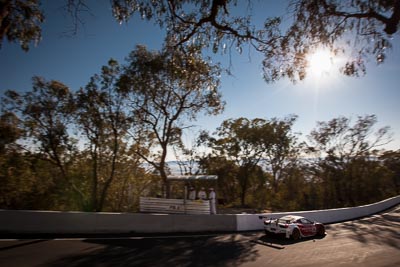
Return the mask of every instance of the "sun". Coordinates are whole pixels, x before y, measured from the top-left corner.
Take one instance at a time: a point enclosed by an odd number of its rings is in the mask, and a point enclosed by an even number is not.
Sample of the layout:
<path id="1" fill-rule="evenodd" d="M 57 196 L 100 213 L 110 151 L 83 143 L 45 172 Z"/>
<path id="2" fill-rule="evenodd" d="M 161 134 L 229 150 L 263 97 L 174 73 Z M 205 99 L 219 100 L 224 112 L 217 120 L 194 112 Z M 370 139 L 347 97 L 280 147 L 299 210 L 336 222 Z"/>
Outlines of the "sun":
<path id="1" fill-rule="evenodd" d="M 333 60 L 334 56 L 333 55 L 328 49 L 324 49 L 320 48 L 321 49 L 318 49 L 313 53 L 309 55 L 307 59 L 308 63 L 308 72 L 312 75 L 318 77 L 324 76 L 326 75 L 330 75 L 333 65 Z"/>

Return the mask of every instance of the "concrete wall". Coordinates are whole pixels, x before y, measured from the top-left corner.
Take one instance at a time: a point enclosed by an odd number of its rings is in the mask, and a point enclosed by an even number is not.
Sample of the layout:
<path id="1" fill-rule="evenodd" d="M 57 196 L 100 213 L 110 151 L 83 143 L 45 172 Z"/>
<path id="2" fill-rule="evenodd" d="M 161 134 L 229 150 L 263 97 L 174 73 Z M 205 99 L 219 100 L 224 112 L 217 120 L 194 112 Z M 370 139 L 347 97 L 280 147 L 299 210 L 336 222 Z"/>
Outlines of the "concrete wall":
<path id="1" fill-rule="evenodd" d="M 269 218 L 278 218 L 285 215 L 290 215 L 288 214 L 303 216 L 315 221 L 323 223 L 331 223 L 350 220 L 370 215 L 384 210 L 394 206 L 400 203 L 400 195 L 383 201 L 368 205 L 356 207 L 336 209 L 323 210 L 307 211 L 289 212 L 279 213 L 253 214 L 241 214 L 237 215 L 237 230 L 240 231 L 259 230 L 263 229 L 263 220 L 259 220 L 259 216 L 265 216 Z"/>
<path id="2" fill-rule="evenodd" d="M 305 216 L 313 220 L 319 221 L 323 223 L 330 223 L 354 219 L 376 213 L 396 205 L 400 203 L 400 195 L 374 204 L 351 208 L 337 209 L 314 211 L 293 212 L 287 213 L 220 215 L 176 215 L 154 214 L 106 213 L 65 212 L 47 211 L 20 211 L 0 210 L 0 233 L 77 233 L 75 234 L 84 233 L 92 234 L 99 233 L 156 233 L 179 232 L 240 231 L 259 230 L 263 228 L 262 220 L 259 219 L 259 215 L 267 216 L 271 218 L 276 218 L 286 214 L 295 214 Z"/>
<path id="3" fill-rule="evenodd" d="M 44 211 L 16 211 L 0 210 L 0 233 L 86 233 L 90 234 L 99 233 L 149 233 L 156 232 L 160 233 L 167 232 L 197 232 L 220 231 L 236 231 L 236 215 L 177 215 L 153 214 L 104 213 L 66 212 Z"/>

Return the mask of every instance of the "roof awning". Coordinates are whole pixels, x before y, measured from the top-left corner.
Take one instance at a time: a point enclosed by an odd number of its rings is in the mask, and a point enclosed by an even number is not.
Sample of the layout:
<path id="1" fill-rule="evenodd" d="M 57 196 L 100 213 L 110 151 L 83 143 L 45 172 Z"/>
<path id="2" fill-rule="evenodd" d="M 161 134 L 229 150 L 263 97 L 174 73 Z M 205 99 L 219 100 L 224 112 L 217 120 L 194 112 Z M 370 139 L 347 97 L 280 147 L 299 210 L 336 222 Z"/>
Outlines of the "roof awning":
<path id="1" fill-rule="evenodd" d="M 215 175 L 177 175 L 175 176 L 167 176 L 167 180 L 172 181 L 192 181 L 209 180 L 217 180 L 219 176 Z"/>

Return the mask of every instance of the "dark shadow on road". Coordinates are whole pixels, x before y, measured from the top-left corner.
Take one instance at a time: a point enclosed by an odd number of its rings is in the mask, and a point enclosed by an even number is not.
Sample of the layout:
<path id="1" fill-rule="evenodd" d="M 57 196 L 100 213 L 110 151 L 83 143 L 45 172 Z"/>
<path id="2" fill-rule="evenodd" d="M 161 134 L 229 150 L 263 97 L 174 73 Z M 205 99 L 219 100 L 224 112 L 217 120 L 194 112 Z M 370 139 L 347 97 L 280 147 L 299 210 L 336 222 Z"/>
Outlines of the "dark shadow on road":
<path id="1" fill-rule="evenodd" d="M 327 229 L 332 229 L 333 237 L 339 237 L 344 235 L 352 239 L 362 243 L 369 244 L 373 243 L 378 244 L 384 244 L 395 248 L 400 249 L 400 209 L 395 209 L 389 213 L 379 214 L 358 220 L 335 224 L 328 226 Z"/>
<path id="2" fill-rule="evenodd" d="M 34 241 L 30 241 L 16 244 L 4 247 L 0 247 L 0 251 L 3 251 L 13 249 L 19 247 L 31 245 L 38 243 L 48 241 L 46 240 L 32 240 Z"/>
<path id="3" fill-rule="evenodd" d="M 53 262 L 48 263 L 44 266 L 71 266 L 76 267 L 85 266 L 202 266 L 238 266 L 246 262 L 255 261 L 259 256 L 254 243 L 248 241 L 248 239 L 241 239 L 236 235 L 224 235 L 226 236 L 208 237 L 186 237 L 170 239 L 166 238 L 120 239 L 113 239 L 85 240 L 88 242 L 105 246 L 84 254 L 69 256 Z"/>
<path id="4" fill-rule="evenodd" d="M 284 249 L 285 247 L 286 246 L 298 244 L 304 242 L 311 242 L 318 239 L 322 239 L 326 236 L 318 236 L 305 238 L 301 238 L 300 240 L 295 241 L 291 239 L 288 239 L 282 236 L 266 235 L 264 235 L 253 241 L 252 242 L 269 247 L 276 249 Z"/>

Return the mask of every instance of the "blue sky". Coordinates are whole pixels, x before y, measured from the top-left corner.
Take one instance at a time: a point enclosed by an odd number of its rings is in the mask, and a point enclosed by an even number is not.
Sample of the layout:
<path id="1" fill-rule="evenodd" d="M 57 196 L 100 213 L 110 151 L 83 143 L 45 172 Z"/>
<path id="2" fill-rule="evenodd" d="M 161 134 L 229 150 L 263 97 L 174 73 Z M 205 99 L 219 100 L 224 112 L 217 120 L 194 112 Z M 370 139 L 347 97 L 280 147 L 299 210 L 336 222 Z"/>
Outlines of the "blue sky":
<path id="1" fill-rule="evenodd" d="M 339 116 L 351 117 L 355 119 L 359 115 L 375 114 L 378 118 L 377 128 L 384 126 L 390 126 L 394 135 L 394 141 L 385 148 L 395 150 L 400 149 L 400 58 L 399 33 L 394 38 L 394 44 L 385 64 L 378 66 L 373 62 L 369 63 L 366 77 L 350 78 L 336 73 L 310 78 L 296 84 L 283 80 L 270 85 L 264 82 L 261 75 L 261 65 L 262 55 L 244 49 L 242 55 L 232 53 L 232 76 L 224 75 L 222 79 L 221 91 L 227 104 L 225 112 L 217 117 L 199 117 L 198 121 L 193 123 L 198 126 L 187 133 L 186 138 L 190 139 L 192 133 L 200 129 L 215 130 L 224 119 L 241 117 L 254 118 L 268 118 L 277 117 L 282 118 L 292 113 L 299 116 L 293 130 L 300 132 L 305 136 L 316 126 L 316 121 L 326 121 Z M 119 25 L 112 17 L 109 1 L 91 1 L 89 4 L 93 15 L 84 15 L 85 24 L 76 36 L 65 36 L 64 32 L 72 25 L 70 20 L 61 9 L 64 1 L 43 1 L 46 18 L 42 31 L 43 38 L 37 47 L 32 47 L 28 53 L 22 51 L 18 45 L 5 42 L 0 50 L 0 91 L 1 95 L 8 89 L 20 91 L 31 90 L 31 77 L 36 75 L 61 81 L 73 90 L 86 85 L 92 75 L 99 72 L 101 66 L 106 64 L 109 58 L 115 58 L 121 62 L 137 44 L 143 44 L 152 49 L 160 49 L 164 35 L 163 31 L 151 22 L 145 22 L 135 17 L 126 24 Z M 261 7 L 254 10 L 256 19 L 273 15 L 282 15 L 285 11 L 285 4 L 281 1 L 259 1 Z M 221 60 L 227 65 L 229 55 L 216 55 L 214 60 Z"/>

